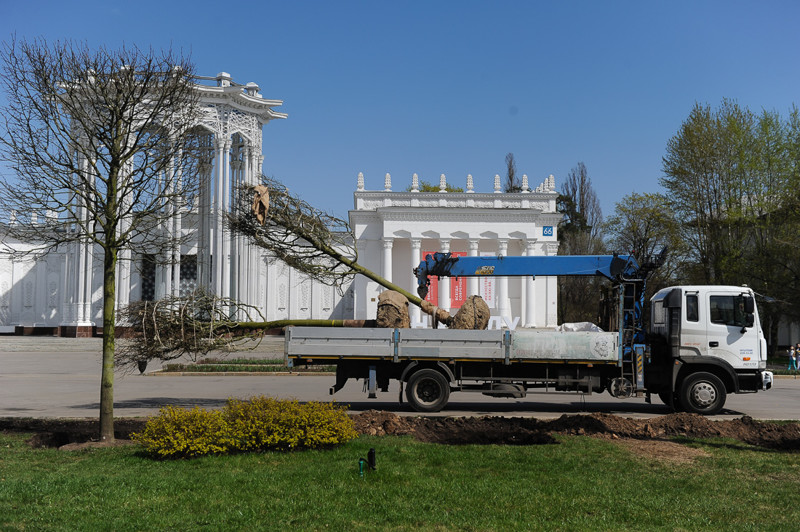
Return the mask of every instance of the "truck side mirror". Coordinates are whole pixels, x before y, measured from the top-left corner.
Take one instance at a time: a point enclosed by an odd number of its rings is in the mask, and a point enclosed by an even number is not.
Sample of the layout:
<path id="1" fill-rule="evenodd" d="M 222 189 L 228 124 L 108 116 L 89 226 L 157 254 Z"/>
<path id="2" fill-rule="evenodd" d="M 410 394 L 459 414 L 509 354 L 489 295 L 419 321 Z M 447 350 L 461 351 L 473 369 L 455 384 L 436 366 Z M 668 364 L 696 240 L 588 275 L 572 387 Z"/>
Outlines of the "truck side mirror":
<path id="1" fill-rule="evenodd" d="M 745 296 L 743 299 L 744 305 L 744 312 L 750 315 L 754 314 L 755 310 L 754 300 L 753 298 L 749 296 Z"/>

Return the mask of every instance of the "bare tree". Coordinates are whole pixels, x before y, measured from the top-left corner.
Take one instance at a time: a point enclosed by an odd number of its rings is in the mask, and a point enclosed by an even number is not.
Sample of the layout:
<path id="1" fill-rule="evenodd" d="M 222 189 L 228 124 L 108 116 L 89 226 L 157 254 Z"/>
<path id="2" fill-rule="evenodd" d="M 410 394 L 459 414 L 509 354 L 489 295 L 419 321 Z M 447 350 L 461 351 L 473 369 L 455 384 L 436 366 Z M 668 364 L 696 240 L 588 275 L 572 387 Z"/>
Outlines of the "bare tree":
<path id="1" fill-rule="evenodd" d="M 520 180 L 517 176 L 516 163 L 513 153 L 509 152 L 505 157 L 506 169 L 507 167 L 506 175 L 506 179 L 504 188 L 504 192 L 511 193 L 521 192 L 522 188 Z"/>
<path id="2" fill-rule="evenodd" d="M 194 67 L 185 56 L 168 51 L 143 50 L 135 47 L 89 49 L 86 43 L 27 41 L 14 38 L 2 46 L 3 87 L 8 101 L 2 109 L 0 152 L 14 174 L 0 179 L 0 215 L 16 220 L 4 228 L 12 236 L 38 245 L 42 253 L 75 243 L 101 250 L 103 257 L 103 348 L 100 400 L 100 439 L 113 440 L 113 387 L 114 379 L 116 276 L 118 259 L 144 240 L 149 249 L 165 249 L 173 235 L 163 227 L 164 221 L 193 196 L 195 181 L 193 141 L 190 132 L 199 111 L 192 82 Z"/>

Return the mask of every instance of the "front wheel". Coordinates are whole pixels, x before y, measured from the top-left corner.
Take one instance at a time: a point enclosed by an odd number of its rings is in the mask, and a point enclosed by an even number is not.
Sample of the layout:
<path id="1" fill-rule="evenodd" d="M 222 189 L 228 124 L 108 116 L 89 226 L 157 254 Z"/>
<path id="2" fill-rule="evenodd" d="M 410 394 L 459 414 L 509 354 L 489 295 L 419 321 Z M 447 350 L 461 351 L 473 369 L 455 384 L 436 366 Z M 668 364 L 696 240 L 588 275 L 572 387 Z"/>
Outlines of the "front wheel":
<path id="1" fill-rule="evenodd" d="M 679 402 L 685 412 L 696 413 L 706 415 L 713 415 L 719 413 L 722 409 L 726 400 L 726 390 L 724 385 L 720 379 L 714 375 L 710 373 L 701 372 L 690 375 L 683 381 L 679 395 Z"/>
<path id="2" fill-rule="evenodd" d="M 408 401 L 416 411 L 425 412 L 437 412 L 443 409 L 446 405 L 449 399 L 450 389 L 448 380 L 438 371 L 431 369 L 422 369 L 412 374 L 408 381 L 406 392 Z"/>

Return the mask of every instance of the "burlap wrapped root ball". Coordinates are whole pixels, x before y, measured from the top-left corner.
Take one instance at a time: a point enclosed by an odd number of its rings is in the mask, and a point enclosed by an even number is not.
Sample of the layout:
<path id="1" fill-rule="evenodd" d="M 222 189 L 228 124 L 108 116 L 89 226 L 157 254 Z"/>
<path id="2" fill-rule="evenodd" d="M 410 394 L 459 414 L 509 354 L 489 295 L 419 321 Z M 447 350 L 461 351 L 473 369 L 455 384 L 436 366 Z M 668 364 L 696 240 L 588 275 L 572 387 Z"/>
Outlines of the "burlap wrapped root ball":
<path id="1" fill-rule="evenodd" d="M 452 329 L 485 330 L 488 326 L 490 315 L 490 310 L 486 302 L 478 295 L 468 297 L 451 321 L 448 327 Z"/>
<path id="2" fill-rule="evenodd" d="M 409 304 L 408 299 L 400 293 L 393 291 L 384 291 L 378 296 L 377 319 L 377 326 L 381 328 L 411 328 L 408 308 Z"/>

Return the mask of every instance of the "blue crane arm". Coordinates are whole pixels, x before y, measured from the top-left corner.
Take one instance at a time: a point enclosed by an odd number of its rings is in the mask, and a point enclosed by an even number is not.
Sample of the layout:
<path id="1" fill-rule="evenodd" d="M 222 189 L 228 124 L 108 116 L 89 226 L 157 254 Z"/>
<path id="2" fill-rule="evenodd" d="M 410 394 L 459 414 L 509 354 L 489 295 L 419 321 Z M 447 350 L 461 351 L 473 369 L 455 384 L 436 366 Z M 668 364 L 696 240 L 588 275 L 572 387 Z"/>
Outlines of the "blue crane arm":
<path id="1" fill-rule="evenodd" d="M 632 255 L 520 256 L 492 256 L 474 257 L 454 256 L 449 253 L 437 253 L 427 256 L 414 271 L 418 284 L 418 294 L 423 298 L 428 294 L 429 276 L 434 275 L 439 277 L 448 276 L 456 277 L 489 276 L 601 276 L 617 282 L 628 279 L 638 279 L 640 275 L 640 266 Z"/>

